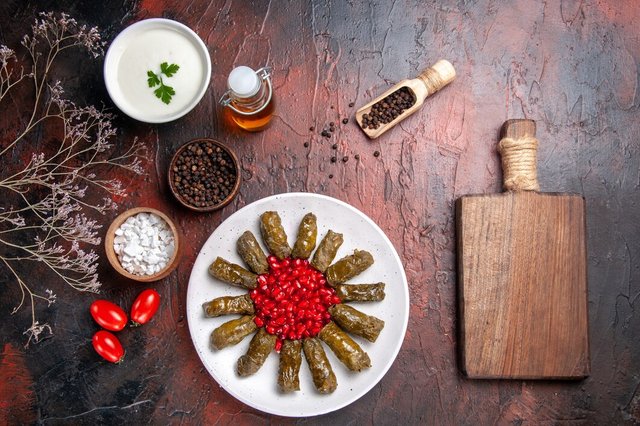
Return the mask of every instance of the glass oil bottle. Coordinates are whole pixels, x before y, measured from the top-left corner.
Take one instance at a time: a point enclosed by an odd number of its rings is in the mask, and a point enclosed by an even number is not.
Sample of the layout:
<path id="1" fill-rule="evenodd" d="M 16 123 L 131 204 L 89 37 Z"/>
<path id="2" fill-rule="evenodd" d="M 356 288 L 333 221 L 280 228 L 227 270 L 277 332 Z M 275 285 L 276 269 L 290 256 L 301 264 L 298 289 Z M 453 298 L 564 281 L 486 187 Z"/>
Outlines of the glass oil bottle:
<path id="1" fill-rule="evenodd" d="M 265 66 L 256 71 L 246 66 L 240 66 L 233 69 L 229 75 L 227 83 L 228 89 L 218 102 L 226 108 L 226 113 L 232 122 L 246 131 L 255 132 L 262 130 L 267 127 L 274 113 L 273 87 L 271 80 L 271 69 Z"/>

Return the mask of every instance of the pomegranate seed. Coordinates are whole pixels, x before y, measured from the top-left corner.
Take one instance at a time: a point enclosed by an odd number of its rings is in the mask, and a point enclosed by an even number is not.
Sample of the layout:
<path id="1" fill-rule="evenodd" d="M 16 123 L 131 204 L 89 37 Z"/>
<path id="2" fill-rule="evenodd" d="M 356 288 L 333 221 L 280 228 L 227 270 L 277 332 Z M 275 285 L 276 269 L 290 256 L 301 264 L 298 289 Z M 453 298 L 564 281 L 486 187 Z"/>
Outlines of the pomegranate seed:
<path id="1" fill-rule="evenodd" d="M 328 311 L 329 306 L 340 302 L 333 288 L 329 287 L 323 274 L 311 266 L 308 260 L 287 258 L 280 260 L 273 256 L 269 256 L 267 260 L 269 267 L 269 272 L 258 276 L 258 287 L 250 292 L 256 312 L 256 317 L 254 321 L 258 327 L 264 327 L 268 333 L 277 336 L 276 345 L 276 351 L 280 350 L 283 339 L 300 339 L 317 335 L 324 325 L 328 323 L 331 317 Z"/>

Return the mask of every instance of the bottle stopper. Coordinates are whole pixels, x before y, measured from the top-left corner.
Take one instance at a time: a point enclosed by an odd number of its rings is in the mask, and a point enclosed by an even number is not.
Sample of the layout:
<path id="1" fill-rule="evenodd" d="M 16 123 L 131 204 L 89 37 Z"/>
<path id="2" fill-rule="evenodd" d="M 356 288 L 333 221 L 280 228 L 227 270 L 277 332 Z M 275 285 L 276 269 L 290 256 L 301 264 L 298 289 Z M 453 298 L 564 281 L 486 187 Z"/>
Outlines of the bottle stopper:
<path id="1" fill-rule="evenodd" d="M 260 80 L 256 72 L 252 68 L 245 66 L 238 66 L 232 70 L 228 77 L 227 85 L 229 89 L 235 97 L 242 98 L 248 98 L 256 94 L 260 88 Z"/>

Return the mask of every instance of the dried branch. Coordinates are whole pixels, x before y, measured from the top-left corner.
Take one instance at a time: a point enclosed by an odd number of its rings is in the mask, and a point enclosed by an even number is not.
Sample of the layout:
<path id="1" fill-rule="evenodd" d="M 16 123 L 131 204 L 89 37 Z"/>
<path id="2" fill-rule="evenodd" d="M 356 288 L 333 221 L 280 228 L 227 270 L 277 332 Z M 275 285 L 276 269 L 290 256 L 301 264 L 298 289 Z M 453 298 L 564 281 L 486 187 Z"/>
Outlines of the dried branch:
<path id="1" fill-rule="evenodd" d="M 59 81 L 49 83 L 54 62 L 61 51 L 74 47 L 84 48 L 93 58 L 102 55 L 104 46 L 97 28 L 81 26 L 66 14 L 55 15 L 50 12 L 41 14 L 32 27 L 32 32 L 23 38 L 22 45 L 26 48 L 31 65 L 28 73 L 20 66 L 14 50 L 0 44 L 0 103 L 23 82 L 32 80 L 34 95 L 33 103 L 29 101 L 28 120 L 10 141 L 3 141 L 0 147 L 0 196 L 9 201 L 10 207 L 0 209 L 0 266 L 8 270 L 21 291 L 21 300 L 12 313 L 17 312 L 27 302 L 31 304 L 32 324 L 25 332 L 28 338 L 27 343 L 39 341 L 43 332 L 53 333 L 51 326 L 36 319 L 35 304 L 38 299 L 53 304 L 57 296 L 49 289 L 39 290 L 42 286 L 41 281 L 29 280 L 28 262 L 43 264 L 53 277 L 79 291 L 98 292 L 100 285 L 97 273 L 98 255 L 92 250 L 86 251 L 80 246 L 100 244 L 98 230 L 102 227 L 97 221 L 87 216 L 84 211 L 103 214 L 118 207 L 111 197 L 127 195 L 119 180 L 97 175 L 106 168 L 117 168 L 137 174 L 143 174 L 144 148 L 135 139 L 123 154 L 114 155 L 112 141 L 117 131 L 112 125 L 113 116 L 92 106 L 80 107 L 64 97 L 64 91 Z M 41 152 L 32 152 L 26 165 L 16 164 L 7 156 L 30 151 L 39 130 L 52 122 L 60 123 L 62 131 L 55 143 L 48 143 Z M 84 199 L 88 191 L 102 191 L 106 195 L 100 204 Z M 14 107 L 14 112 L 19 116 L 25 112 Z"/>

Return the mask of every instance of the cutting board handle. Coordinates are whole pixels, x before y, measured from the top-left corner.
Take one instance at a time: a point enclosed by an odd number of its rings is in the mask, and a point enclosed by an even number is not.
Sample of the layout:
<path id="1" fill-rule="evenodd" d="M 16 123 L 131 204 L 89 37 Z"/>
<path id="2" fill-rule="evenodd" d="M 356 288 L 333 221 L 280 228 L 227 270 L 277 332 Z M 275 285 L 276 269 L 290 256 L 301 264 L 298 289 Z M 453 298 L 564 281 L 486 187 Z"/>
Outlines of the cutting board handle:
<path id="1" fill-rule="evenodd" d="M 423 71 L 417 78 L 423 82 L 427 89 L 427 97 L 440 90 L 456 78 L 456 73 L 452 63 L 444 59 L 440 59 L 435 64 Z"/>
<path id="2" fill-rule="evenodd" d="M 540 189 L 537 177 L 537 152 L 538 142 L 535 137 L 536 129 L 535 121 L 527 119 L 510 119 L 503 124 L 500 134 L 501 139 L 498 145 L 498 149 L 502 157 L 503 179 L 503 189 L 506 191 L 539 191 Z"/>

